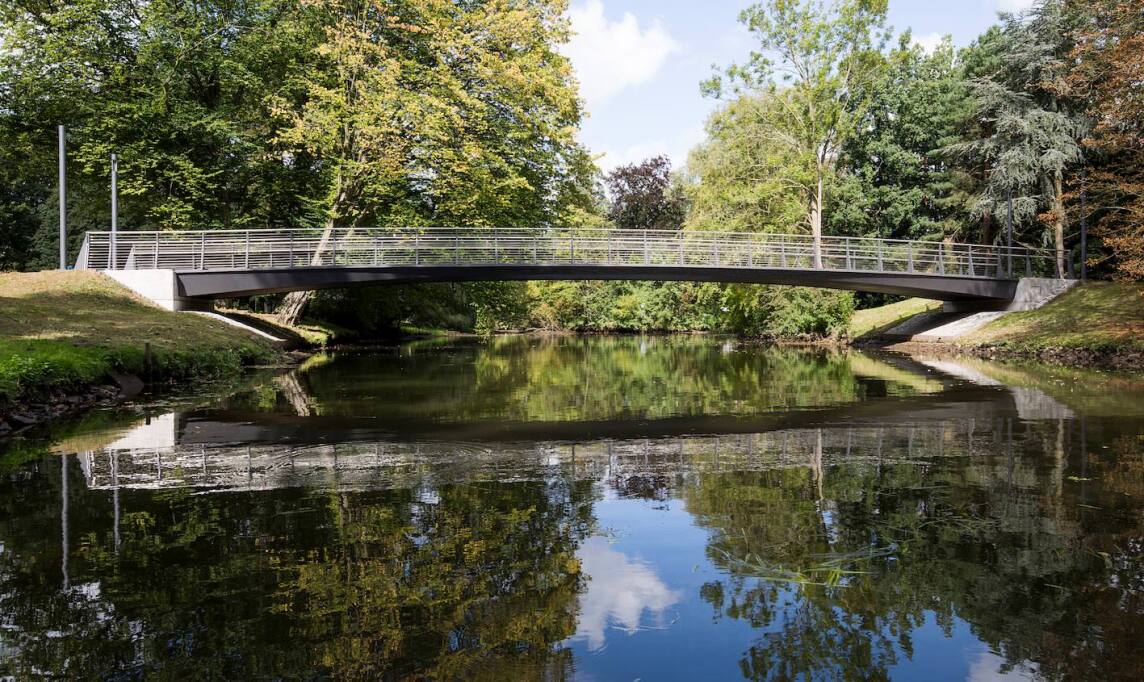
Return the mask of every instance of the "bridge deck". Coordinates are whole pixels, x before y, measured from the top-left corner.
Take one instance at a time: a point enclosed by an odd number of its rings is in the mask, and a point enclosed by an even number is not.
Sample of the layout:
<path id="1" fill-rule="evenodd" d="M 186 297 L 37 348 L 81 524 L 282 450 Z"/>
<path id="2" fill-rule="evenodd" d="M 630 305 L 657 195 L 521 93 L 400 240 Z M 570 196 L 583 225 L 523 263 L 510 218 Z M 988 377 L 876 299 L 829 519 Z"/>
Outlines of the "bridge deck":
<path id="1" fill-rule="evenodd" d="M 76 267 L 104 269 L 163 269 L 176 271 L 182 296 L 212 298 L 391 282 L 581 279 L 671 280 L 789 284 L 915 295 L 948 300 L 1013 298 L 1016 274 L 1031 276 L 1051 273 L 1053 259 L 1048 251 L 983 245 L 844 237 L 823 237 L 817 247 L 809 235 L 661 231 L 488 229 L 478 228 L 351 228 L 332 230 L 280 230 L 87 233 Z"/>

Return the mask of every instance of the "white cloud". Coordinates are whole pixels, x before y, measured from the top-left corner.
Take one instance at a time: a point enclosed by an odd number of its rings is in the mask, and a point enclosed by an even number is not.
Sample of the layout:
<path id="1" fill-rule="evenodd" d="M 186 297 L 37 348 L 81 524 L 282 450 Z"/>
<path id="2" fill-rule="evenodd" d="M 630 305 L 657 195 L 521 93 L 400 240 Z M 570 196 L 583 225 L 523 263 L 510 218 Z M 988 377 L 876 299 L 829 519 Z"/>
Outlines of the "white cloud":
<path id="1" fill-rule="evenodd" d="M 1028 9 L 1034 4 L 1035 0 L 997 0 L 997 7 L 999 11 L 1013 13 L 1020 13 Z"/>
<path id="2" fill-rule="evenodd" d="M 605 644 L 607 628 L 616 628 L 631 635 L 640 630 L 646 610 L 658 621 L 663 621 L 666 609 L 678 602 L 681 595 L 669 589 L 654 571 L 647 565 L 629 558 L 624 554 L 611 548 L 605 538 L 593 537 L 585 541 L 578 552 L 582 571 L 590 577 L 587 591 L 580 597 L 580 610 L 577 630 L 572 640 L 586 640 L 589 651 L 599 650 Z"/>
<path id="3" fill-rule="evenodd" d="M 610 171 L 618 166 L 640 162 L 646 159 L 664 154 L 670 158 L 673 170 L 678 170 L 685 165 L 690 150 L 705 139 L 705 130 L 701 124 L 685 130 L 677 137 L 669 141 L 660 139 L 637 143 L 616 150 L 605 148 L 600 150 L 605 155 L 597 161 L 599 166 L 604 172 Z"/>
<path id="4" fill-rule="evenodd" d="M 627 11 L 619 21 L 609 21 L 604 13 L 604 6 L 601 0 L 588 0 L 571 7 L 569 14 L 574 35 L 563 51 L 570 59 L 580 81 L 582 95 L 587 103 L 589 111 L 626 88 L 648 82 L 656 75 L 669 56 L 682 50 L 681 46 L 657 20 L 642 28 L 638 19 Z"/>
<path id="5" fill-rule="evenodd" d="M 913 44 L 920 46 L 927 54 L 932 54 L 942 42 L 944 35 L 937 32 L 913 37 Z"/>

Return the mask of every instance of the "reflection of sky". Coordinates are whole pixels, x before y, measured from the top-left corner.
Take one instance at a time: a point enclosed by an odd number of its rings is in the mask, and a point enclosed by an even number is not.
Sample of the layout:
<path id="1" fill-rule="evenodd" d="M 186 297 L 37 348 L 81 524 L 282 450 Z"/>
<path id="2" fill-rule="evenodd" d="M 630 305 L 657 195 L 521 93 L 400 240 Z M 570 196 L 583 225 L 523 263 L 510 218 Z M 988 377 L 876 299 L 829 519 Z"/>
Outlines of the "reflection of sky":
<path id="1" fill-rule="evenodd" d="M 584 542 L 578 553 L 584 575 L 590 578 L 586 592 L 581 596 L 579 624 L 573 640 L 586 640 L 589 651 L 599 650 L 605 644 L 605 631 L 611 626 L 632 634 L 640 628 L 644 612 L 648 612 L 655 622 L 661 623 L 666 609 L 679 601 L 681 595 L 669 589 L 652 568 L 614 549 L 606 538 L 594 537 Z"/>

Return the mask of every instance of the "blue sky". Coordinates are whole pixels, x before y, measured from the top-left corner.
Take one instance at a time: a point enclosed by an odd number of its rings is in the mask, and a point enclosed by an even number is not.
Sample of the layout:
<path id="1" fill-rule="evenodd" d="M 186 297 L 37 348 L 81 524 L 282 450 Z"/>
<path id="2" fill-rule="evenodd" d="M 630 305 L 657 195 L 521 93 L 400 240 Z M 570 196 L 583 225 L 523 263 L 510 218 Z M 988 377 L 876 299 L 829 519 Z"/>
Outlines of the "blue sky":
<path id="1" fill-rule="evenodd" d="M 580 138 L 594 153 L 605 155 L 598 162 L 605 170 L 661 153 L 669 155 L 676 167 L 685 163 L 687 151 L 702 139 L 704 121 L 717 103 L 700 95 L 698 83 L 712 73 L 712 65 L 725 66 L 744 59 L 753 47 L 751 35 L 736 21 L 740 10 L 752 3 L 747 0 L 572 0 L 569 12 L 575 37 L 562 50 L 570 57 L 579 77 L 588 113 Z M 997 11 L 1019 11 L 1031 5 L 1033 0 L 889 0 L 889 22 L 898 33 L 911 28 L 915 40 L 927 46 L 946 34 L 962 47 L 996 21 Z"/>

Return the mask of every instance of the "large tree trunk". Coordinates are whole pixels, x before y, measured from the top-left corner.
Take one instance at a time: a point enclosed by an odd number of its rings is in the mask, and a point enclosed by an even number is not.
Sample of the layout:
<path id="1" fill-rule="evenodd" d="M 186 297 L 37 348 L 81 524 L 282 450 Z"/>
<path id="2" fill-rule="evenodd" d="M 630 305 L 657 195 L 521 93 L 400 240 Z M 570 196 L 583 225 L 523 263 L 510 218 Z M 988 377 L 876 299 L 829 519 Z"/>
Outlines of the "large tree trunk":
<path id="1" fill-rule="evenodd" d="M 822 223 L 823 201 L 823 180 L 822 173 L 818 172 L 816 194 L 812 197 L 810 209 L 810 219 L 813 241 L 813 253 L 814 269 L 820 269 L 823 267 L 822 256 Z"/>
<path id="2" fill-rule="evenodd" d="M 288 326 L 294 326 L 298 324 L 306 307 L 313 296 L 313 290 L 291 292 L 285 297 L 276 314 L 277 319 L 280 324 Z M 323 256 L 332 238 L 335 225 L 335 221 L 346 198 L 345 190 L 340 188 L 335 196 L 328 220 L 318 245 L 311 259 L 310 265 L 321 265 Z M 342 185 L 339 176 L 338 185 Z"/>
<path id="3" fill-rule="evenodd" d="M 1062 279 L 1066 277 L 1066 257 L 1064 241 L 1065 227 L 1065 211 L 1063 197 L 1063 184 L 1061 174 L 1057 173 L 1054 179 L 1053 216 L 1053 223 L 1057 269 L 1057 276 Z"/>

